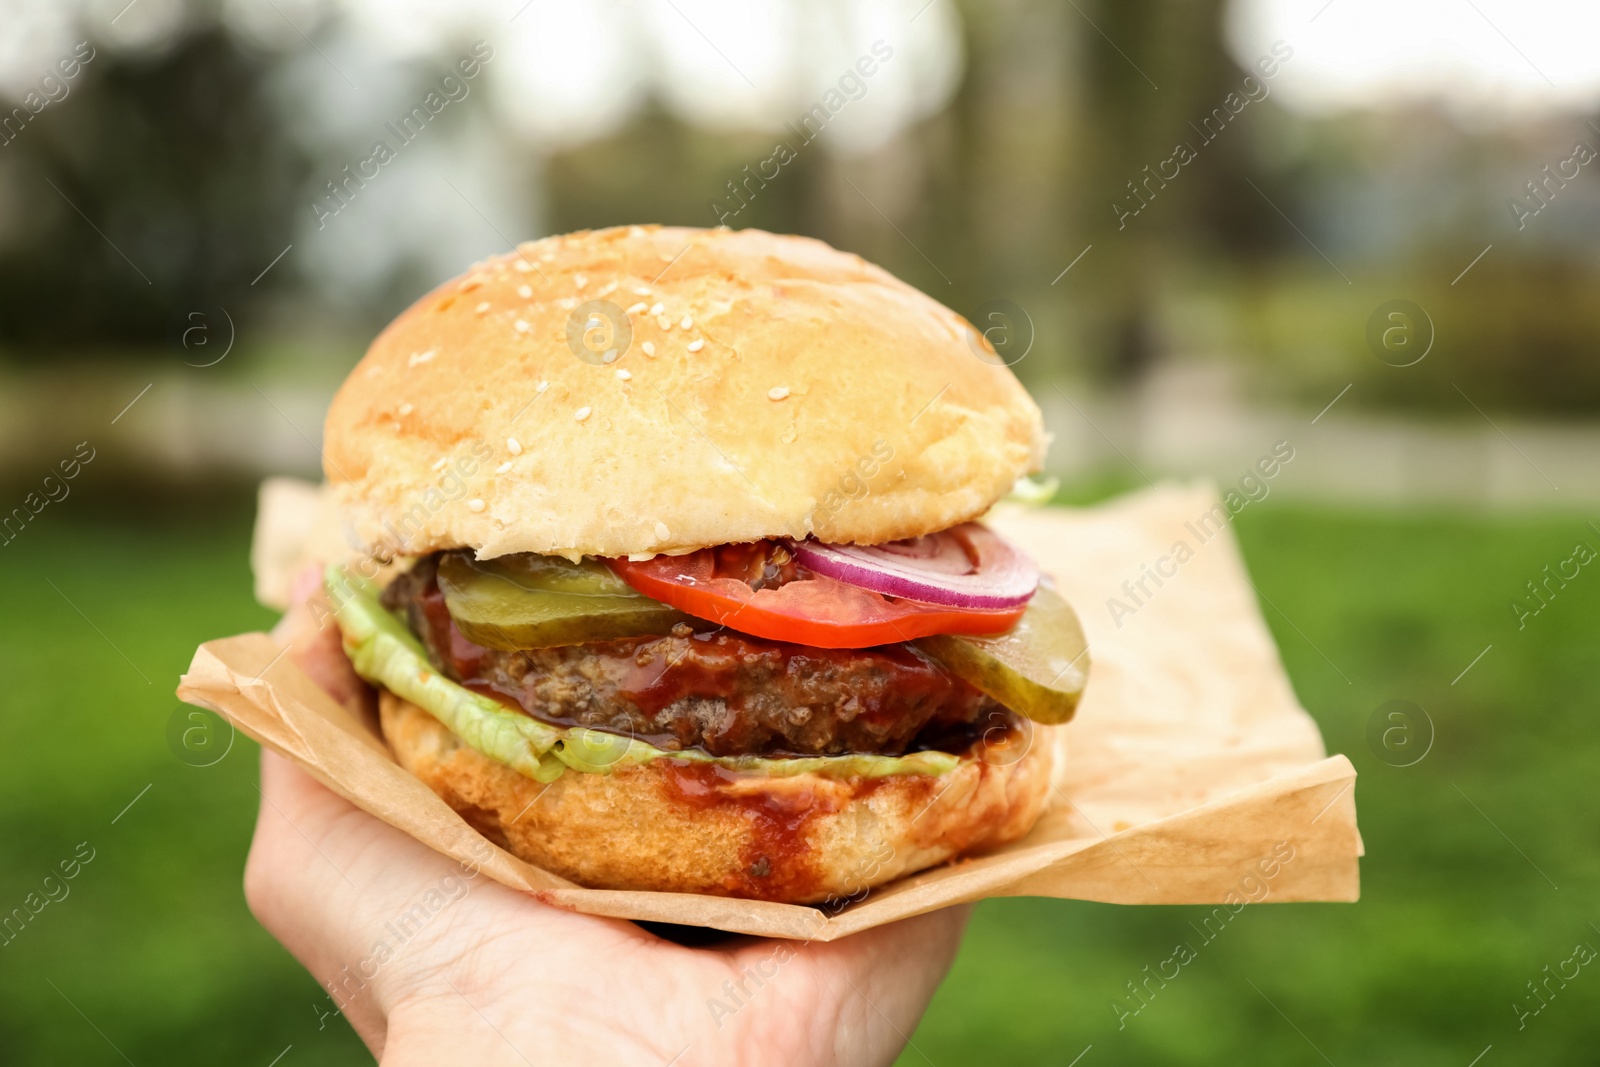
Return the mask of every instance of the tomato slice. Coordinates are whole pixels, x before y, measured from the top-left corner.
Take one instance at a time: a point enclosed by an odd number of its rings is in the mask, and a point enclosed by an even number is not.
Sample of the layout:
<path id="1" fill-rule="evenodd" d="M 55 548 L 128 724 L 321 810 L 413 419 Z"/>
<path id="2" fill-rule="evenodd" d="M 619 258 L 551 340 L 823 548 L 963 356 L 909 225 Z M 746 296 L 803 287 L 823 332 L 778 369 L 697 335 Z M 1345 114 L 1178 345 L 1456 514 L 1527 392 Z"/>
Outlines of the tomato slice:
<path id="1" fill-rule="evenodd" d="M 660 555 L 648 560 L 607 559 L 608 566 L 635 590 L 687 613 L 753 636 L 822 648 L 866 648 L 940 634 L 994 634 L 1009 630 L 1021 619 L 1027 605 L 1005 609 L 968 609 L 893 598 L 812 572 L 796 563 L 781 545 L 764 541 L 755 545 L 718 546 L 679 556 Z"/>

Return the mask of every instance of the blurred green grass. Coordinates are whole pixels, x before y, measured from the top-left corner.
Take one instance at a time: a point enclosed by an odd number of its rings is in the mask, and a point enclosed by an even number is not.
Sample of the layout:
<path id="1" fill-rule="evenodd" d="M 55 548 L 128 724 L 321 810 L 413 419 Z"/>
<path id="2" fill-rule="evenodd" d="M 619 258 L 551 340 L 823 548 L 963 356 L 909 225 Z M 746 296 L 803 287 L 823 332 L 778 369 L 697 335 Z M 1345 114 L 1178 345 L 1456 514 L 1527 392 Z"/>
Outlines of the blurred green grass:
<path id="1" fill-rule="evenodd" d="M 86 840 L 95 853 L 59 902 L 50 903 L 0 951 L 0 1062 L 23 1064 L 203 1063 L 266 1064 L 292 1043 L 290 1066 L 368 1062 L 364 1048 L 341 1019 L 331 1019 L 319 1033 L 315 1006 L 327 1007 L 322 989 L 255 923 L 243 904 L 241 878 L 258 800 L 255 745 L 240 736 L 224 759 L 209 768 L 185 765 L 167 747 L 168 720 L 181 705 L 172 693 L 197 644 L 214 636 L 266 627 L 273 615 L 253 603 L 247 555 L 252 504 L 248 494 L 218 491 L 191 498 L 158 493 L 107 500 L 108 485 L 44 510 L 3 552 L 7 610 L 0 617 L 0 669 L 8 680 L 8 713 L 0 721 L 0 744 L 12 757 L 0 782 L 0 912 L 9 913 Z"/>
<path id="2" fill-rule="evenodd" d="M 1512 1002 L 1581 940 L 1600 946 L 1590 902 L 1600 848 L 1582 829 L 1596 824 L 1595 646 L 1600 610 L 1587 570 L 1521 633 L 1507 604 L 1544 565 L 1567 556 L 1578 539 L 1600 542 L 1581 517 L 1419 515 L 1312 508 L 1275 501 L 1243 512 L 1236 526 L 1258 587 L 1288 615 L 1265 609 L 1298 692 L 1334 750 L 1348 753 L 1361 773 L 1356 796 L 1367 847 L 1361 904 L 1248 907 L 1122 1031 L 1109 1004 L 1144 967 L 1166 958 L 1205 908 L 1136 909 L 1067 901 L 999 900 L 980 906 L 958 963 L 900 1062 L 1067 1064 L 1092 1044 L 1081 1064 L 1323 1063 L 1388 1064 L 1466 1064 L 1493 1043 L 1482 1064 L 1574 1062 L 1600 1042 L 1600 980 L 1586 969 L 1519 1032 Z M 220 491 L 171 497 L 80 498 L 48 510 L 0 553 L 8 593 L 0 620 L 0 665 L 8 684 L 0 741 L 10 758 L 0 781 L 0 914 L 15 907 L 85 840 L 96 858 L 0 952 L 0 1059 L 7 1063 L 268 1063 L 290 1044 L 283 1066 L 367 1062 L 360 1044 L 339 1019 L 318 1030 L 321 990 L 248 916 L 239 882 L 257 804 L 255 747 L 243 739 L 214 767 L 185 766 L 166 747 L 175 681 L 201 639 L 266 626 L 271 616 L 251 601 L 247 556 L 249 495 Z M 1366 722 L 1380 704 L 1398 697 L 1424 706 L 1438 730 L 1431 753 L 1409 769 L 1386 766 L 1366 746 Z M 1491 641 L 1494 648 L 1452 687 L 1451 681 Z"/>

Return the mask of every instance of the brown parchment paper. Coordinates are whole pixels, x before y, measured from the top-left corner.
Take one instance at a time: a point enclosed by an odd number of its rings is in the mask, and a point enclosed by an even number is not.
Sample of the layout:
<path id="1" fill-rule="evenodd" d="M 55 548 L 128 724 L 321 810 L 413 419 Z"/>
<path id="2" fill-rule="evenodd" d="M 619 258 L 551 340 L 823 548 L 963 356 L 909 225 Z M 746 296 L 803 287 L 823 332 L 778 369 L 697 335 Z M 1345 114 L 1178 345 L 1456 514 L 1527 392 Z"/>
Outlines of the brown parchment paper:
<path id="1" fill-rule="evenodd" d="M 1086 510 L 1001 508 L 987 520 L 1036 559 L 1078 609 L 1090 643 L 1091 677 L 1078 717 L 1056 736 L 1071 752 L 1058 769 L 1051 808 L 1027 837 L 991 854 L 966 859 L 899 880 L 839 910 L 674 893 L 586 890 L 516 858 L 489 843 L 392 759 L 372 728 L 317 688 L 265 633 L 209 641 L 198 649 L 178 691 L 181 699 L 217 710 L 250 737 L 292 759 L 335 792 L 423 842 L 547 903 L 599 915 L 703 926 L 757 935 L 828 940 L 946 906 L 996 896 L 1036 895 L 1130 904 L 1356 900 L 1362 843 L 1356 826 L 1353 765 L 1343 756 L 1328 757 L 1312 719 L 1297 703 L 1269 634 L 1214 487 L 1165 485 Z M 275 478 L 264 485 L 252 556 L 262 601 L 282 607 L 296 568 L 348 555 L 317 486 Z M 1161 584 L 1141 576 L 1160 562 Z M 1113 596 L 1129 609 L 1112 611 Z"/>

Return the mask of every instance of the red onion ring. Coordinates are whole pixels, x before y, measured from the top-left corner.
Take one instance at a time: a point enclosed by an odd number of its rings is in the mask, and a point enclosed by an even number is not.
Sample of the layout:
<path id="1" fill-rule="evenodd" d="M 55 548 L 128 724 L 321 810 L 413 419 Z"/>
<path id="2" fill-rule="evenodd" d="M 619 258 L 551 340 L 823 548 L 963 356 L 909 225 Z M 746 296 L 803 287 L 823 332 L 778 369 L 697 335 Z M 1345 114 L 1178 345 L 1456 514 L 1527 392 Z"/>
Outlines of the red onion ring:
<path id="1" fill-rule="evenodd" d="M 888 596 L 941 605 L 979 609 L 1009 608 L 1028 602 L 1038 584 L 1039 571 L 1032 561 L 984 526 L 971 521 L 931 535 L 870 546 L 824 543 L 811 540 L 793 543 L 799 562 L 817 573 Z"/>

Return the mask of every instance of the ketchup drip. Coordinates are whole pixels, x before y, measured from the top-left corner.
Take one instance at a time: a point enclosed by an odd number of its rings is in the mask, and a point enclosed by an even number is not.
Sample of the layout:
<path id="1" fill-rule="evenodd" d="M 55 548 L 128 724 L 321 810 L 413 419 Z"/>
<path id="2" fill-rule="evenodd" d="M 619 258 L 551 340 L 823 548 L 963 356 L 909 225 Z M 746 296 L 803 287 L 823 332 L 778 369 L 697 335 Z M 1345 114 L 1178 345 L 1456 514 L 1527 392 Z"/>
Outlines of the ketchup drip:
<path id="1" fill-rule="evenodd" d="M 742 851 L 740 873 L 729 876 L 722 888 L 730 895 L 754 899 L 795 899 L 815 895 L 820 875 L 814 868 L 809 837 L 810 824 L 818 817 L 839 810 L 839 803 L 815 789 L 744 791 L 731 791 L 741 776 L 715 765 L 681 760 L 662 760 L 662 790 L 670 802 L 695 811 L 723 811 L 747 822 L 751 839 Z"/>

